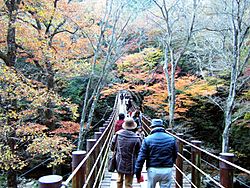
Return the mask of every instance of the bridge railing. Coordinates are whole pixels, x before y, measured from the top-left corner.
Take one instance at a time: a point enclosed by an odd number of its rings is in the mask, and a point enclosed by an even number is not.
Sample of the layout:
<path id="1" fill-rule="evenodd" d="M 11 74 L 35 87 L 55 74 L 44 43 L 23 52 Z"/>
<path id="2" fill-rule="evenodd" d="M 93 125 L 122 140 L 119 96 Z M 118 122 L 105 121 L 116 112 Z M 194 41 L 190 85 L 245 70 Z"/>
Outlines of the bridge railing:
<path id="1" fill-rule="evenodd" d="M 62 183 L 62 176 L 56 175 L 52 175 L 44 176 L 39 179 L 39 188 L 66 188 L 70 185 L 73 188 L 91 188 L 95 187 L 96 188 L 100 187 L 100 183 L 104 175 L 105 169 L 106 164 L 110 145 L 114 131 L 114 126 L 113 126 L 117 116 L 118 95 L 117 94 L 113 110 L 113 111 L 107 121 L 103 125 L 103 127 L 99 127 L 99 131 L 94 133 L 94 139 L 87 139 L 86 151 L 73 151 L 72 156 L 72 172 L 68 178 Z"/>
<path id="2" fill-rule="evenodd" d="M 233 184 L 234 172 L 235 170 L 246 173 L 249 177 L 250 171 L 239 166 L 233 163 L 234 155 L 233 153 L 220 153 L 220 156 L 217 156 L 201 148 L 201 141 L 195 140 L 189 142 L 183 139 L 183 134 L 173 134 L 170 130 L 166 130 L 166 132 L 176 138 L 178 146 L 178 154 L 175 166 L 176 170 L 176 176 L 173 178 L 175 182 L 176 188 L 183 187 L 183 177 L 190 184 L 192 188 L 201 188 L 201 176 L 206 177 L 214 186 L 222 188 L 232 188 Z M 219 171 L 219 181 L 217 181 L 202 169 L 202 165 L 201 161 L 205 163 Z M 149 134 L 151 130 L 150 126 L 151 122 L 150 118 L 146 117 L 147 116 L 142 116 L 143 130 L 146 134 Z M 187 176 L 183 170 L 183 166 L 184 162 L 191 166 L 191 178 Z M 203 159 L 200 157 L 205 154 L 210 157 L 212 160 L 217 162 L 217 165 L 219 162 L 219 168 Z M 184 151 L 191 155 L 190 159 L 184 155 Z M 191 148 L 190 152 L 183 148 L 187 146 Z"/>

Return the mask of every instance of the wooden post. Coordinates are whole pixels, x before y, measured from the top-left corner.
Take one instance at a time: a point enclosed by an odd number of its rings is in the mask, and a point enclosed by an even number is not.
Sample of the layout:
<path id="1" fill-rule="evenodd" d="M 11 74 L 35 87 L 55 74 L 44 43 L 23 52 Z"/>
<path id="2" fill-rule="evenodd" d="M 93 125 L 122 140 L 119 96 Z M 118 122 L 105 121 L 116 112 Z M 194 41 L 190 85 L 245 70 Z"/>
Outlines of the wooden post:
<path id="1" fill-rule="evenodd" d="M 90 174 L 91 169 L 92 170 L 94 162 L 95 162 L 95 153 L 93 152 L 88 158 L 87 162 L 86 163 L 86 176 L 87 178 Z M 89 152 L 94 145 L 95 145 L 96 141 L 96 139 L 87 139 L 87 150 L 88 154 Z M 94 172 L 91 177 L 89 182 L 88 183 L 87 188 L 93 188 L 94 178 L 95 178 L 94 176 Z"/>
<path id="2" fill-rule="evenodd" d="M 201 154 L 200 150 L 197 149 L 192 147 L 191 150 L 191 160 L 194 165 L 199 168 L 200 168 L 201 164 Z M 192 182 L 195 186 L 200 187 L 202 186 L 200 186 L 201 180 L 201 176 L 199 172 L 196 168 L 192 167 Z M 201 141 L 195 140 L 191 141 L 192 144 L 198 147 L 202 146 L 201 145 Z M 193 185 L 192 188 L 194 187 Z"/>
<path id="3" fill-rule="evenodd" d="M 233 175 L 234 167 L 231 166 L 221 161 L 219 162 L 220 170 L 220 181 L 221 185 L 225 187 L 226 188 L 233 188 Z M 234 154 L 232 153 L 220 153 L 220 157 L 225 160 L 230 161 L 228 162 L 233 162 L 234 156 Z"/>
<path id="4" fill-rule="evenodd" d="M 105 127 L 99 127 L 99 131 L 103 133 L 105 131 Z"/>
<path id="5" fill-rule="evenodd" d="M 172 132 L 172 128 L 166 128 L 166 131 L 170 132 L 171 134 Z"/>
<path id="6" fill-rule="evenodd" d="M 73 178 L 72 181 L 72 188 L 82 188 L 85 182 L 85 176 L 86 168 L 86 164 L 82 164 L 84 165 L 81 167 Z M 86 151 L 75 151 L 73 152 L 72 153 L 72 171 L 76 170 L 75 169 L 80 163 L 84 158 L 86 155 Z"/>
<path id="7" fill-rule="evenodd" d="M 95 132 L 94 135 L 94 139 L 98 140 L 101 136 L 102 134 L 102 132 Z"/>
<path id="8" fill-rule="evenodd" d="M 103 127 L 107 127 L 108 125 L 108 123 L 106 121 L 103 125 Z"/>
<path id="9" fill-rule="evenodd" d="M 40 178 L 39 178 L 38 182 L 39 180 L 39 188 L 60 188 L 62 183 L 62 178 L 63 180 L 62 176 L 56 175 L 46 175 L 48 176 L 44 176 Z"/>
<path id="10" fill-rule="evenodd" d="M 94 135 L 95 140 L 96 138 L 96 142 L 99 142 L 94 151 L 94 156 L 96 162 L 98 156 L 99 155 L 103 144 L 99 138 L 101 137 L 102 133 L 100 132 L 95 132 Z M 97 179 L 97 184 L 95 184 L 95 187 L 98 187 L 99 185 L 100 180 L 99 178 L 101 177 L 98 177 L 98 172 L 100 169 L 101 164 L 102 160 L 102 156 L 100 156 L 99 161 L 98 159 L 97 165 L 95 169 L 94 174 L 95 179 Z"/>
<path id="11" fill-rule="evenodd" d="M 180 170 L 180 172 L 177 168 L 176 171 L 176 179 L 177 183 L 176 184 L 176 188 L 179 188 L 179 186 L 178 186 L 179 184 L 182 188 L 183 184 L 183 176 L 181 172 L 183 172 L 183 158 L 178 155 L 177 156 L 176 165 Z M 177 139 L 178 152 L 182 155 L 183 155 L 183 142 Z M 181 138 L 183 138 L 183 134 L 182 133 L 178 133 L 177 136 Z M 178 182 L 178 185 L 177 184 Z"/>

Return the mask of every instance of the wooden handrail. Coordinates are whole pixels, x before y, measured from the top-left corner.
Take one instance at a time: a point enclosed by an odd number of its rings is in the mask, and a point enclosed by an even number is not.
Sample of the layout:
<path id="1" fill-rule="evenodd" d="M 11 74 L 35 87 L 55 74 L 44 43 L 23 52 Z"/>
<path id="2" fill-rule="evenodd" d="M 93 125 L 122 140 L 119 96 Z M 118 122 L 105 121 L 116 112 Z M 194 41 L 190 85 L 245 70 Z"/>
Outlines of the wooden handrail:
<path id="1" fill-rule="evenodd" d="M 105 129 L 103 133 L 91 149 L 86 155 L 85 157 L 75 169 L 72 173 L 67 179 L 64 183 L 63 181 L 63 185 L 62 187 L 69 184 L 69 183 L 75 175 L 80 168 L 81 168 L 83 164 L 85 164 L 88 159 L 93 153 L 96 148 L 97 148 L 101 141 L 101 139 L 102 141 L 107 133 L 109 135 L 107 136 L 111 136 L 112 126 L 113 126 L 113 122 L 117 116 L 117 110 L 118 98 L 118 94 L 116 97 L 115 103 L 113 109 L 113 111 L 110 117 L 112 117 L 111 118 L 108 124 L 106 129 Z M 91 176 L 93 172 L 93 168 L 90 172 L 89 176 Z M 106 144 L 106 142 L 109 137 L 107 137 L 105 141 Z M 86 181 L 85 184 L 88 184 L 88 181 Z M 88 180 L 89 178 L 90 177 L 85 178 Z M 100 158 L 99 156 L 98 160 Z M 96 165 L 93 167 L 94 168 Z M 102 151 L 104 151 L 103 149 Z"/>
<path id="2" fill-rule="evenodd" d="M 103 173 L 104 172 L 100 173 L 101 169 L 104 169 L 104 164 L 106 161 L 106 159 L 112 137 L 112 133 L 114 132 L 114 122 L 117 116 L 118 95 L 116 95 L 115 104 L 114 102 L 113 110 L 109 118 L 108 119 L 104 124 L 103 130 L 101 135 L 100 132 L 99 133 L 94 135 L 98 138 L 93 146 L 81 161 L 78 165 L 74 164 L 75 165 L 73 169 L 75 169 L 73 171 L 67 179 L 67 180 L 63 182 L 59 181 L 55 182 L 55 183 L 51 180 L 50 182 L 51 176 L 44 176 L 40 179 L 39 183 L 40 187 L 47 186 L 46 188 L 52 187 L 55 188 L 60 188 L 58 187 L 64 188 L 68 187 L 68 185 L 76 175 L 77 174 L 79 175 L 78 171 L 80 170 L 80 169 L 85 171 L 85 165 L 86 163 L 94 153 L 98 147 L 100 149 L 100 153 L 96 155 L 96 162 L 93 163 L 95 164 L 91 164 L 90 174 L 87 174 L 86 182 L 84 177 L 80 177 L 84 179 L 84 180 L 80 181 L 83 182 L 81 183 L 74 183 L 74 186 L 78 188 L 78 187 L 82 187 L 82 183 L 84 183 L 85 188 L 89 183 L 89 180 L 93 175 L 94 170 L 98 176 L 99 177 L 95 177 L 95 181 L 94 184 L 95 186 L 100 185 L 100 180 L 102 179 Z M 84 174 L 85 177 L 85 174 L 86 173 L 81 173 L 79 174 Z M 74 181 L 78 179 L 79 178 L 75 178 Z M 101 165 L 97 164 L 101 162 Z M 90 182 L 91 184 L 94 182 Z M 97 168 L 100 167 L 99 169 Z"/>
<path id="3" fill-rule="evenodd" d="M 220 175 L 221 173 L 220 179 L 220 183 L 216 181 L 206 173 L 196 166 L 191 162 L 185 158 L 182 154 L 178 152 L 178 156 L 185 160 L 186 161 L 191 165 L 195 172 L 199 171 L 199 173 L 201 173 L 218 186 L 222 188 L 227 187 L 225 188 L 229 188 L 231 187 L 227 185 L 233 184 L 233 177 L 232 179 L 233 174 L 232 167 L 246 173 L 250 176 L 250 171 L 239 166 L 229 161 L 230 160 L 232 160 L 233 154 L 227 153 L 223 153 L 219 154 L 223 157 L 219 157 L 193 144 L 166 130 L 167 133 L 172 136 L 176 138 L 180 143 L 184 143 L 194 149 L 198 151 L 206 154 L 219 161 L 220 161 Z M 142 117 L 142 121 L 143 125 L 142 127 L 143 131 L 147 134 L 149 134 L 151 130 L 150 125 L 151 122 L 150 119 L 143 115 Z M 182 180 L 178 179 L 179 180 L 175 180 L 176 186 L 177 187 L 182 186 Z M 184 172 L 175 165 L 176 170 L 177 168 L 177 173 L 180 173 L 184 175 Z M 198 181 L 195 177 L 193 181 Z M 195 182 L 192 182 L 192 187 L 195 187 L 193 183 Z M 179 174 L 177 175 L 182 178 Z M 229 160 L 222 159 L 225 158 Z M 194 174 L 191 175 L 194 176 Z"/>
<path id="4" fill-rule="evenodd" d="M 212 157 L 229 165 L 235 168 L 248 174 L 249 175 L 250 175 L 250 171 L 239 166 L 235 164 L 221 158 L 201 148 L 196 146 L 193 144 L 181 138 L 166 130 L 167 133 L 179 140 L 196 149 L 199 150 L 204 153 Z M 150 123 L 150 119 L 149 121 L 148 118 L 144 116 L 144 118 L 148 120 Z M 148 125 L 146 125 L 149 129 L 150 129 Z"/>

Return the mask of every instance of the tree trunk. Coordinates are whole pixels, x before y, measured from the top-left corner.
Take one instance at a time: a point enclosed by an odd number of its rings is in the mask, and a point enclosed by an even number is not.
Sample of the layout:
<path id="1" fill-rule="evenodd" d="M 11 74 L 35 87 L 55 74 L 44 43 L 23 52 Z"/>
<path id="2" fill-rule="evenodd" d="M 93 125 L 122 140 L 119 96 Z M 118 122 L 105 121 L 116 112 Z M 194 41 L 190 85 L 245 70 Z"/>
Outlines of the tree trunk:
<path id="1" fill-rule="evenodd" d="M 54 107 L 51 100 L 50 95 L 48 95 L 47 103 L 46 104 L 46 108 L 44 113 L 45 121 L 45 125 L 46 125 L 51 129 L 49 130 L 54 130 L 55 128 L 55 121 L 54 114 L 52 108 Z M 53 69 L 51 63 L 47 59 L 45 56 L 46 65 L 47 79 L 47 83 L 48 93 L 52 91 L 54 91 L 54 84 L 55 86 L 54 79 L 54 74 Z"/>
<path id="2" fill-rule="evenodd" d="M 8 20 L 7 38 L 7 58 L 6 65 L 9 66 L 13 66 L 15 65 L 17 56 L 16 57 L 17 52 L 16 43 L 16 30 L 15 25 L 17 14 L 17 12 L 19 8 L 20 0 L 15 1 L 13 0 L 9 0 L 5 2 L 5 3 L 8 10 L 9 22 Z"/>
<path id="3" fill-rule="evenodd" d="M 170 85 L 170 89 L 171 93 L 169 103 L 169 127 L 172 128 L 174 127 L 174 121 L 175 105 L 176 96 L 175 85 L 175 71 L 176 73 L 175 67 L 176 67 L 174 62 L 172 62 L 171 65 L 171 73 L 170 78 L 171 76 Z"/>
<path id="4" fill-rule="evenodd" d="M 7 184 L 8 188 L 17 188 L 17 175 L 15 170 L 12 169 L 8 171 L 7 174 Z"/>
<path id="5" fill-rule="evenodd" d="M 222 137 L 222 151 L 223 153 L 227 153 L 229 150 L 229 134 L 231 123 L 231 115 L 227 114 L 229 115 L 226 115 L 225 120 L 225 126 Z"/>
<path id="6" fill-rule="evenodd" d="M 87 104 L 89 92 L 90 87 L 92 80 L 93 74 L 91 74 L 89 79 L 88 82 L 85 94 L 84 102 L 82 110 L 81 118 L 80 123 L 80 128 L 78 140 L 78 145 L 77 150 L 82 150 L 84 141 L 84 136 L 85 138 L 86 131 L 84 131 L 85 127 L 84 129 L 84 123 L 86 118 L 87 108 Z"/>
<path id="7" fill-rule="evenodd" d="M 229 135 L 230 129 L 232 122 L 232 115 L 234 108 L 235 98 L 236 94 L 236 90 L 237 80 L 239 75 L 240 55 L 241 57 L 240 50 L 240 25 L 239 4 L 237 4 L 236 13 L 236 18 L 234 21 L 234 15 L 232 15 L 232 19 L 233 37 L 233 62 L 231 68 L 231 73 L 230 86 L 228 95 L 226 103 L 225 118 L 225 125 L 222 137 L 222 152 L 228 152 L 229 148 Z"/>
<path id="8" fill-rule="evenodd" d="M 11 168 L 12 169 L 8 170 L 7 175 L 7 184 L 9 188 L 17 188 L 17 175 L 15 170 Z M 14 154 L 15 150 L 16 141 L 12 138 L 16 137 L 16 133 L 17 132 L 13 131 L 9 133 L 8 140 L 8 144 L 11 150 L 12 154 Z"/>
<path id="9" fill-rule="evenodd" d="M 92 103 L 88 118 L 87 124 L 87 128 L 91 128 L 90 127 L 92 123 L 94 113 L 97 103 L 99 99 L 100 94 L 101 84 L 98 88 L 98 89 L 94 97 L 94 99 Z"/>

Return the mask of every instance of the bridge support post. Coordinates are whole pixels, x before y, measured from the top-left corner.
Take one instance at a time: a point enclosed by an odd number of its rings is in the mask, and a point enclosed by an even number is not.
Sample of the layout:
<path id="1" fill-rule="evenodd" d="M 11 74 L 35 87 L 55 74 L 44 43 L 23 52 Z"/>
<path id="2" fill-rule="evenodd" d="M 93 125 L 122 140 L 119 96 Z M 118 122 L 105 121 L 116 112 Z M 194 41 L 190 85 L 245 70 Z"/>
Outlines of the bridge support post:
<path id="1" fill-rule="evenodd" d="M 221 160 L 219 164 L 220 168 L 220 181 L 221 185 L 225 187 L 226 188 L 233 188 L 233 175 L 234 167 L 231 166 L 222 161 Z M 221 158 L 230 162 L 233 162 L 234 156 L 234 154 L 232 153 L 220 153 L 220 156 Z"/>
<path id="2" fill-rule="evenodd" d="M 99 140 L 99 144 L 97 145 L 96 158 L 98 156 L 100 152 L 103 145 L 103 144 L 102 140 L 100 140 L 98 139 L 102 136 L 102 132 L 96 132 L 94 133 L 94 137 L 96 140 L 97 143 Z M 98 163 L 97 164 L 97 172 L 99 168 L 100 169 L 102 158 L 102 156 L 101 156 Z"/>
<path id="3" fill-rule="evenodd" d="M 102 134 L 102 132 L 95 132 L 94 135 L 94 139 L 98 140 L 101 136 Z"/>
<path id="4" fill-rule="evenodd" d="M 63 180 L 62 176 L 56 175 L 46 175 L 48 176 L 44 176 L 40 178 L 39 178 L 38 182 L 39 180 L 39 188 L 60 188 L 62 183 L 62 178 Z"/>
<path id="5" fill-rule="evenodd" d="M 183 161 L 182 156 L 181 158 L 178 154 L 176 162 L 176 167 L 177 165 L 178 169 L 176 169 L 176 188 L 179 188 L 179 186 L 183 187 L 183 176 L 181 172 L 183 171 Z M 183 155 L 183 142 L 177 139 L 178 152 L 182 155 Z M 183 138 L 183 134 L 181 133 L 177 134 L 178 137 Z"/>
<path id="6" fill-rule="evenodd" d="M 106 127 L 99 127 L 99 131 L 103 133 L 104 132 Z"/>
<path id="7" fill-rule="evenodd" d="M 192 147 L 191 150 L 191 160 L 194 165 L 199 168 L 200 168 L 201 164 L 201 151 L 197 149 Z M 201 175 L 199 171 L 195 168 L 192 165 L 192 183 L 197 187 L 202 187 L 200 186 L 201 182 Z M 201 141 L 195 140 L 191 141 L 192 144 L 198 147 L 202 146 L 201 145 Z M 194 187 L 193 185 L 192 188 Z"/>
<path id="8" fill-rule="evenodd" d="M 86 176 L 88 177 L 90 175 L 90 171 L 92 170 L 94 162 L 96 157 L 94 151 L 93 151 L 89 157 L 86 163 Z M 96 141 L 96 139 L 87 139 L 87 150 L 88 154 L 89 152 L 94 145 L 95 145 Z M 87 188 L 93 188 L 94 178 L 94 172 L 91 176 L 87 185 Z"/>
<path id="9" fill-rule="evenodd" d="M 86 168 L 86 164 L 83 164 L 82 167 L 81 167 L 73 178 L 72 181 L 72 188 L 82 188 L 85 182 Z M 72 170 L 73 172 L 78 165 L 79 165 L 86 155 L 86 151 L 73 151 L 72 154 Z"/>

